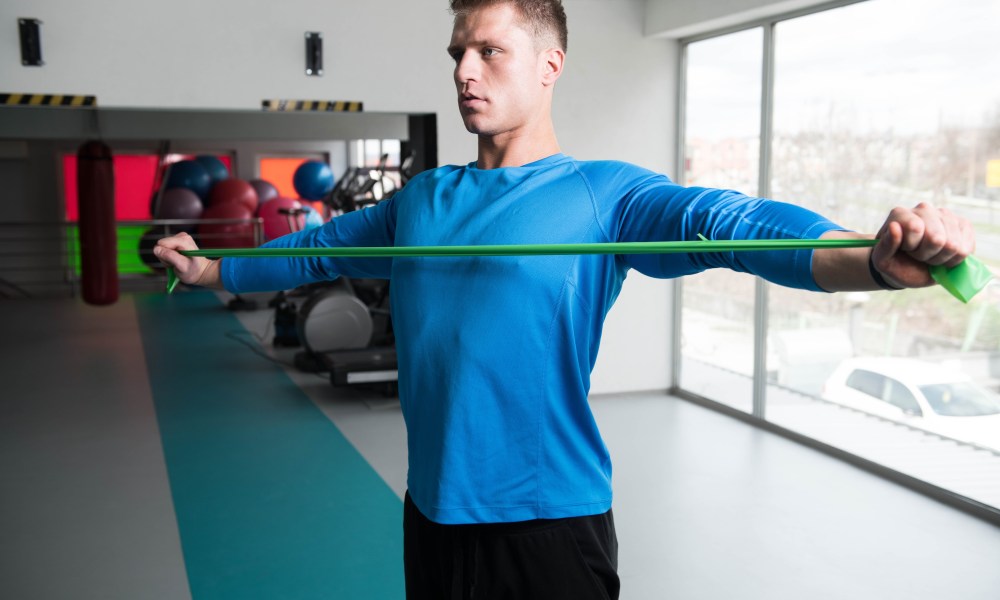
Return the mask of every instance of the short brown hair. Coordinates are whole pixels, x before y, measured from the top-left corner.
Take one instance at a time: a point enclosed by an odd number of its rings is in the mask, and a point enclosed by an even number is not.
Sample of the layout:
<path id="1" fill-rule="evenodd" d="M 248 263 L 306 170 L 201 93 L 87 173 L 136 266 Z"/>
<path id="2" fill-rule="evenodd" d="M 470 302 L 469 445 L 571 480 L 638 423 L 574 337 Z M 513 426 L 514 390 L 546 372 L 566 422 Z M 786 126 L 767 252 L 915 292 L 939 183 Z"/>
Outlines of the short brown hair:
<path id="1" fill-rule="evenodd" d="M 566 15 L 561 0 L 450 0 L 450 11 L 456 18 L 478 9 L 499 4 L 512 4 L 523 20 L 530 28 L 537 40 L 542 40 L 550 36 L 565 53 L 567 49 L 567 41 L 568 35 Z"/>

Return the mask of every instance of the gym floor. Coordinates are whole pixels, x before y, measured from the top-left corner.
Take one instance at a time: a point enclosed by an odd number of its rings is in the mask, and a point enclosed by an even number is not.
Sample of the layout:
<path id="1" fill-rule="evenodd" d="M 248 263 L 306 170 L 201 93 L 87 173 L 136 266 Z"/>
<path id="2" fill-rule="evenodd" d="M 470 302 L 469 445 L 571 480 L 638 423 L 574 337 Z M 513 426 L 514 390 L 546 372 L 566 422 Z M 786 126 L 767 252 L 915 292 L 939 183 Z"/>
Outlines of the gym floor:
<path id="1" fill-rule="evenodd" d="M 405 433 L 397 401 L 350 390 L 335 390 L 326 380 L 273 363 L 251 349 L 266 332 L 271 311 L 231 314 L 215 293 L 126 295 L 111 307 L 90 307 L 73 300 L 9 300 L 0 304 L 2 387 L 0 415 L 0 597 L 22 599 L 402 598 L 401 499 L 405 483 Z M 750 599 L 931 598 L 994 599 L 1000 597 L 1000 529 L 806 447 L 693 404 L 657 393 L 594 397 L 592 403 L 615 462 L 615 506 L 624 599 Z"/>

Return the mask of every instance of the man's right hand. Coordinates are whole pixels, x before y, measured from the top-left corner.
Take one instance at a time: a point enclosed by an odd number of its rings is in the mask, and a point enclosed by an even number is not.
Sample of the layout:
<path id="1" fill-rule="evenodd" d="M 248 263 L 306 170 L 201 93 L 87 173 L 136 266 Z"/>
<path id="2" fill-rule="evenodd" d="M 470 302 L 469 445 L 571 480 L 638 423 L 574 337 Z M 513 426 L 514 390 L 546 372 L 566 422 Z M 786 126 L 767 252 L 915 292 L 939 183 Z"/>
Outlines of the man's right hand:
<path id="1" fill-rule="evenodd" d="M 212 260 L 202 257 L 188 257 L 180 254 L 179 250 L 197 250 L 198 248 L 192 237 L 187 233 L 183 232 L 176 235 L 159 239 L 153 250 L 155 256 L 165 265 L 173 268 L 179 280 L 186 284 L 217 288 L 221 288 L 222 286 L 218 260 Z"/>

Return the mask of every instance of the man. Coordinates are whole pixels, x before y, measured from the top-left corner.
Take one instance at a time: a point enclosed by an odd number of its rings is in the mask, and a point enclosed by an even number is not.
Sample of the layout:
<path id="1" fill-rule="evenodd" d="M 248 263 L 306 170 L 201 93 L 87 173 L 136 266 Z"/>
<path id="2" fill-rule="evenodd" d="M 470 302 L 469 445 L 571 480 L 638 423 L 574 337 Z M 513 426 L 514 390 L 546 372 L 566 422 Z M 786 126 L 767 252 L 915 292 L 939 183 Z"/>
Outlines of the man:
<path id="1" fill-rule="evenodd" d="M 359 259 L 187 259 L 175 251 L 195 247 L 185 234 L 161 240 L 155 251 L 185 282 L 240 291 L 288 288 L 341 275 L 393 279 L 392 311 L 399 360 L 401 404 L 408 431 L 409 471 L 404 511 L 404 559 L 409 598 L 618 598 L 617 545 L 611 511 L 610 460 L 587 403 L 590 373 L 596 359 L 603 321 L 630 268 L 655 277 L 674 277 L 718 266 L 750 272 L 787 286 L 823 291 L 932 286 L 927 265 L 956 265 L 974 250 L 971 226 L 948 212 L 923 203 L 914 209 L 894 209 L 879 232 L 880 244 L 870 249 L 669 255 Z M 699 232 L 713 239 L 859 237 L 807 210 L 730 191 L 679 187 L 663 176 L 620 162 L 580 162 L 561 154 L 550 117 L 553 89 L 564 68 L 567 22 L 560 0 L 451 0 L 455 21 L 450 46 L 460 113 L 467 129 L 478 136 L 477 162 L 421 173 L 388 202 L 335 219 L 321 228 L 274 240 L 269 246 L 393 246 L 591 242 L 695 239 Z"/>

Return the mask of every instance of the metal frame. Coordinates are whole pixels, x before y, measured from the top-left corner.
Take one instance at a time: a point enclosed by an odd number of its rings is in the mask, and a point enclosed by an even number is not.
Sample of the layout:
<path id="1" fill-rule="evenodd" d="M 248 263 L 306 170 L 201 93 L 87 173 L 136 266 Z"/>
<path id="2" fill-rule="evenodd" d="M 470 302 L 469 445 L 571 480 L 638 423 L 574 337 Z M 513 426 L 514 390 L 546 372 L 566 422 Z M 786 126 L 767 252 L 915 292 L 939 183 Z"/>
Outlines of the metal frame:
<path id="1" fill-rule="evenodd" d="M 1000 525 L 1000 508 L 991 506 L 909 475 L 766 420 L 767 375 L 766 370 L 768 312 L 768 283 L 758 277 L 755 285 L 753 407 L 750 414 L 683 389 L 681 385 L 682 357 L 681 342 L 683 303 L 683 283 L 675 279 L 672 303 L 671 385 L 670 394 L 724 414 L 819 451 L 996 525 Z M 776 25 L 780 22 L 862 2 L 867 0 L 835 0 L 817 6 L 750 21 L 744 23 L 681 39 L 678 65 L 677 156 L 678 183 L 685 185 L 686 144 L 685 137 L 688 49 L 691 43 L 760 27 L 763 31 L 760 145 L 758 196 L 770 196 L 771 146 L 773 128 L 775 31 Z"/>
<path id="2" fill-rule="evenodd" d="M 679 38 L 678 42 L 683 46 L 695 42 L 745 30 L 755 28 L 821 12 L 854 4 L 864 2 L 869 0 L 833 0 L 816 6 L 787 12 L 779 15 L 754 19 L 735 25 L 710 31 L 705 33 Z"/>
<path id="3" fill-rule="evenodd" d="M 126 141 L 159 140 L 165 137 L 179 141 L 248 141 L 269 142 L 295 140 L 300 141 L 323 141 L 373 138 L 394 139 L 409 139 L 409 115 L 404 113 L 358 112 L 273 112 L 257 110 L 196 110 L 128 108 L 83 108 L 0 106 L 0 139 L 21 140 L 64 140 L 101 139 L 117 142 Z"/>
<path id="4" fill-rule="evenodd" d="M 686 113 L 687 67 L 688 44 L 680 45 L 678 72 L 677 98 L 676 147 L 675 155 L 676 159 L 676 180 L 681 185 L 687 185 L 685 164 L 686 160 L 686 149 L 685 145 L 686 133 L 685 119 Z M 675 277 L 672 281 L 671 318 L 672 334 L 670 352 L 670 390 L 680 390 L 682 362 L 682 351 L 681 346 L 683 321 L 682 317 L 683 307 L 683 280 Z"/>
<path id="5" fill-rule="evenodd" d="M 771 148 L 773 125 L 774 68 L 774 36 L 775 22 L 770 22 L 763 26 L 762 70 L 760 114 L 760 129 L 758 185 L 757 196 L 770 198 L 771 192 L 770 178 L 771 170 Z M 755 281 L 753 393 L 753 403 L 752 414 L 761 419 L 765 419 L 766 407 L 767 366 L 766 365 L 769 304 L 768 297 L 768 282 L 758 277 Z"/>

